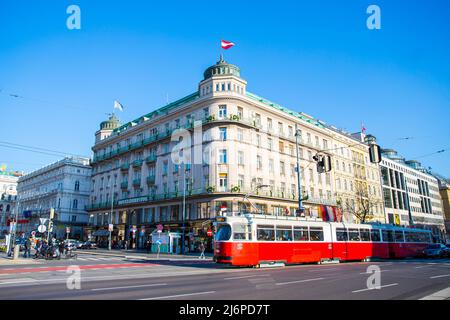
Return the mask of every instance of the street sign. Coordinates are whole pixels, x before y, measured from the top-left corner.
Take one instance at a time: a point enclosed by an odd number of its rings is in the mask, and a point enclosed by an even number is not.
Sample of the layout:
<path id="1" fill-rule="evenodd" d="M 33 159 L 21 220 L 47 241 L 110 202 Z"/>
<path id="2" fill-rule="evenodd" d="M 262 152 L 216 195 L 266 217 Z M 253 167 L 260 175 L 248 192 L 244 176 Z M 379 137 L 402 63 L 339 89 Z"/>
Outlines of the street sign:
<path id="1" fill-rule="evenodd" d="M 38 230 L 40 233 L 44 233 L 47 229 L 45 225 L 39 225 Z"/>
<path id="2" fill-rule="evenodd" d="M 209 229 L 207 230 L 207 234 L 210 238 L 211 237 L 213 233 L 211 229 Z"/>
<path id="3" fill-rule="evenodd" d="M 49 219 L 45 218 L 41 218 L 39 219 L 42 226 L 43 224 L 44 226 L 45 222 Z"/>
<path id="4" fill-rule="evenodd" d="M 162 230 L 157 230 L 158 233 L 162 233 Z"/>
<path id="5" fill-rule="evenodd" d="M 31 234 L 34 238 L 34 235 L 35 237 L 36 231 L 32 231 Z"/>
<path id="6" fill-rule="evenodd" d="M 113 224 L 109 224 L 108 227 L 108 231 L 112 231 L 111 232 L 113 231 L 113 226 L 114 228 Z"/>
<path id="7" fill-rule="evenodd" d="M 66 233 L 70 233 L 70 227 L 66 227 Z"/>
<path id="8" fill-rule="evenodd" d="M 162 242 L 159 238 L 157 241 L 156 239 L 156 244 L 159 245 L 163 244 L 162 243 Z"/>

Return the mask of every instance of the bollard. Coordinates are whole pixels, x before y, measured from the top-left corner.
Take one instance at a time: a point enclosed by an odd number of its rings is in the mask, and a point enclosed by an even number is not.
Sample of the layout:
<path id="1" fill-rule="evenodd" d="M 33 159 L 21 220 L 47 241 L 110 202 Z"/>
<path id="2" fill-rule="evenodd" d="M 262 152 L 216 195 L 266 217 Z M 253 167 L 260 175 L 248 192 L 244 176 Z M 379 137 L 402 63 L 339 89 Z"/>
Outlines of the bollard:
<path id="1" fill-rule="evenodd" d="M 20 251 L 20 245 L 15 245 L 14 248 L 13 256 L 13 260 L 18 259 Z"/>

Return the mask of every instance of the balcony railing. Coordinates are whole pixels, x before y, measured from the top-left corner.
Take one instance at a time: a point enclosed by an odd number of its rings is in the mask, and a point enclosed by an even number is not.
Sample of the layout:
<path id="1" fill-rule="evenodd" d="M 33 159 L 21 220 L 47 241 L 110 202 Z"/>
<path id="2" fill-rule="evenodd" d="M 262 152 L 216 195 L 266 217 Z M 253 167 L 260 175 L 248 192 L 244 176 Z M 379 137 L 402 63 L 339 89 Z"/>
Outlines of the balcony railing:
<path id="1" fill-rule="evenodd" d="M 156 162 L 157 158 L 156 154 L 152 154 L 148 156 L 145 161 L 146 161 L 147 164 L 151 163 Z"/>
<path id="2" fill-rule="evenodd" d="M 143 162 L 142 160 L 135 160 L 134 162 L 133 160 L 132 166 L 135 167 L 141 167 Z"/>
<path id="3" fill-rule="evenodd" d="M 141 179 L 139 177 L 138 179 L 134 179 L 132 183 L 133 185 L 133 187 L 140 187 L 141 183 Z"/>

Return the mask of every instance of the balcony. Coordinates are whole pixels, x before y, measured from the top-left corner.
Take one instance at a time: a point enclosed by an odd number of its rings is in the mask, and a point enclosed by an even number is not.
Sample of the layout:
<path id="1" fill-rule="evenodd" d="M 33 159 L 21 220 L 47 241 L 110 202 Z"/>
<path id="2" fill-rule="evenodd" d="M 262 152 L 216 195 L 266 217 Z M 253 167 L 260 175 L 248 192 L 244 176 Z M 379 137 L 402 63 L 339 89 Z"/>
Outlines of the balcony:
<path id="1" fill-rule="evenodd" d="M 128 171 L 130 166 L 128 163 L 124 163 L 126 164 L 122 164 L 120 167 L 120 170 L 123 171 Z"/>
<path id="2" fill-rule="evenodd" d="M 156 162 L 157 158 L 156 154 L 152 154 L 148 156 L 145 161 L 146 161 L 147 164 L 150 164 Z"/>
<path id="3" fill-rule="evenodd" d="M 141 167 L 143 162 L 142 160 L 136 160 L 134 161 L 133 161 L 132 165 L 134 168 Z"/>
<path id="4" fill-rule="evenodd" d="M 133 185 L 133 187 L 137 188 L 141 186 L 141 180 L 139 177 L 138 179 L 134 179 L 132 183 Z"/>
<path id="5" fill-rule="evenodd" d="M 146 180 L 148 185 L 152 185 L 155 184 L 155 175 L 150 175 L 152 176 L 148 176 Z"/>
<path id="6" fill-rule="evenodd" d="M 121 189 L 127 189 L 128 187 L 128 181 L 122 181 L 120 185 Z"/>

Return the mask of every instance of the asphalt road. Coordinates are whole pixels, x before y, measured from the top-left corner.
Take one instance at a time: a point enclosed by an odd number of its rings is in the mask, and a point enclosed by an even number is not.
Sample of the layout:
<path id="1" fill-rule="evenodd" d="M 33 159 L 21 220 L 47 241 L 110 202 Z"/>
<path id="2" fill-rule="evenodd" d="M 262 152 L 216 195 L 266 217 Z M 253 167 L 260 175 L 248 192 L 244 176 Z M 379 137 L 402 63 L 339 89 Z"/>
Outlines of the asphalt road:
<path id="1" fill-rule="evenodd" d="M 348 263 L 319 265 L 302 265 L 279 268 L 252 269 L 246 268 L 233 268 L 215 264 L 210 261 L 195 260 L 181 261 L 145 261 L 138 259 L 83 255 L 84 260 L 54 261 L 34 265 L 0 266 L 0 299 L 157 299 L 245 300 L 292 299 L 420 299 L 437 293 L 438 298 L 450 298 L 450 260 L 416 260 Z M 367 280 L 373 273 L 367 273 L 367 267 L 376 265 L 380 268 L 380 289 L 368 289 Z M 80 280 L 80 289 L 67 289 L 67 279 L 74 274 L 66 270 L 68 266 L 79 268 Z"/>

